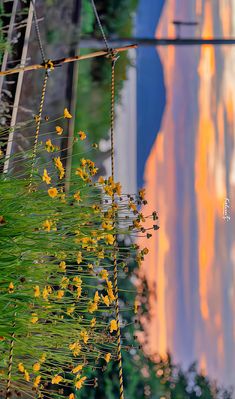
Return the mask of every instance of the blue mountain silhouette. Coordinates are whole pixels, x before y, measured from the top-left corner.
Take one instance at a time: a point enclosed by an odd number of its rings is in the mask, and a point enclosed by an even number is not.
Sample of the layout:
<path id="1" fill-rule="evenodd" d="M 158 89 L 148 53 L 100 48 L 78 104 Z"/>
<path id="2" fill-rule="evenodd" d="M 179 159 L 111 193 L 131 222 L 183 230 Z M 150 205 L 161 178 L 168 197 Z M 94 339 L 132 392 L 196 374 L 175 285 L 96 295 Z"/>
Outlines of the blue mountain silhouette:
<path id="1" fill-rule="evenodd" d="M 162 65 L 158 54 L 155 47 L 140 46 L 137 51 L 137 181 L 138 187 L 143 186 L 144 182 L 143 177 L 145 164 L 160 127 L 166 100 L 163 71 Z M 157 25 L 159 21 L 165 0 L 140 0 L 137 12 L 136 25 L 136 37 L 154 37 Z"/>

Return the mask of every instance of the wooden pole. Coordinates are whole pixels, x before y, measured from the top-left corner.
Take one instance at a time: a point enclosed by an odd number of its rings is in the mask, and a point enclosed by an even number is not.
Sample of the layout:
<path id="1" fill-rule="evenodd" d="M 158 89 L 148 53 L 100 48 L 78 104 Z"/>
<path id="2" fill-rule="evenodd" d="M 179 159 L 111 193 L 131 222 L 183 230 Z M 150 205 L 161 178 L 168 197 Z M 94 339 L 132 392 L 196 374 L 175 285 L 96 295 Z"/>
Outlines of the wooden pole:
<path id="1" fill-rule="evenodd" d="M 80 61 L 86 59 L 94 58 L 104 56 L 108 56 L 109 52 L 106 50 L 102 50 L 100 51 L 99 51 L 83 55 L 76 56 L 59 59 L 52 61 L 54 67 L 60 66 L 60 65 L 71 62 Z M 32 65 L 29 65 L 29 66 L 10 69 L 6 71 L 0 72 L 0 76 L 3 75 L 9 75 L 17 73 L 24 71 L 24 72 L 34 70 L 45 69 L 45 65 L 43 64 L 36 64 Z M 130 49 L 137 48 L 137 44 L 132 44 L 134 45 L 129 45 L 122 47 L 112 49 L 112 51 L 118 53 L 129 50 Z"/>

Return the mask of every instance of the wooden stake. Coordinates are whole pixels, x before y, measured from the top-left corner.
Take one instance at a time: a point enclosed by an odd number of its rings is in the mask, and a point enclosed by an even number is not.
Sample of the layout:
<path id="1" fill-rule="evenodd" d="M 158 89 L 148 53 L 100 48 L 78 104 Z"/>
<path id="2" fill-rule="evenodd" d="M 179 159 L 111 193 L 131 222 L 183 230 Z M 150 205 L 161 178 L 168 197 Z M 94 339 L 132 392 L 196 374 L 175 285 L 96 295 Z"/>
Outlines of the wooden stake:
<path id="1" fill-rule="evenodd" d="M 65 58 L 63 58 L 52 61 L 54 67 L 67 63 L 72 62 L 93 58 L 104 56 L 108 56 L 109 54 L 110 53 L 106 50 L 103 50 L 99 51 L 83 55 L 76 56 Z M 9 70 L 0 72 L 0 76 L 10 75 L 24 71 L 24 72 L 34 70 L 45 69 L 45 65 L 43 64 L 36 64 L 32 65 L 29 65 L 29 66 L 10 69 Z M 115 48 L 111 50 L 117 53 L 129 50 L 130 49 L 137 48 L 137 45 L 133 45 L 125 46 L 126 47 Z"/>

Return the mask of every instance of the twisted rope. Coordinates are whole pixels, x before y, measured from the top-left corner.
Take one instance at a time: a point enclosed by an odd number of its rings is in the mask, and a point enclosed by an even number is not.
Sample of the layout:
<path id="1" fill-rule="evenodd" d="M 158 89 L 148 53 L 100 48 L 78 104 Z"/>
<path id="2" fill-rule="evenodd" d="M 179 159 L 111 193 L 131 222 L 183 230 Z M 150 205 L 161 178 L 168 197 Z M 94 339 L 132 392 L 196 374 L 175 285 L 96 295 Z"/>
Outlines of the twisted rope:
<path id="1" fill-rule="evenodd" d="M 8 399 L 11 395 L 11 390 L 10 392 L 11 384 L 11 378 L 12 372 L 13 360 L 14 346 L 15 338 L 16 314 L 14 314 L 14 320 L 12 325 L 12 329 L 13 331 L 11 335 L 11 339 L 9 352 L 8 367 L 7 383 L 6 390 L 6 399 Z"/>
<path id="2" fill-rule="evenodd" d="M 33 173 L 35 164 L 37 149 L 39 134 L 41 122 L 41 119 L 45 97 L 46 90 L 48 79 L 48 71 L 47 69 L 44 77 L 41 95 L 41 97 L 38 115 L 36 115 L 36 128 L 34 144 L 33 148 L 32 159 L 32 163 L 30 176 L 29 181 L 30 179 L 29 187 L 29 191 L 31 191 L 32 187 Z"/>
<path id="3" fill-rule="evenodd" d="M 118 58 L 117 55 L 117 51 L 113 50 L 110 48 L 101 22 L 98 13 L 94 0 L 91 0 L 95 15 L 108 53 L 107 57 L 111 59 L 111 100 L 110 119 L 111 141 L 111 173 L 112 179 L 114 182 L 114 131 L 115 109 L 115 64 Z M 124 399 L 123 375 L 122 360 L 122 355 L 121 348 L 122 350 L 121 338 L 119 306 L 118 274 L 117 256 L 118 248 L 117 237 L 115 234 L 114 249 L 114 272 L 113 279 L 114 283 L 115 305 L 115 317 L 117 325 L 117 355 L 118 361 L 119 383 L 119 395 L 120 399 Z M 116 226 L 116 217 L 114 211 L 113 216 L 113 223 L 114 229 Z M 114 205 L 114 194 L 112 194 L 112 205 Z"/>
<path id="4" fill-rule="evenodd" d="M 120 318 L 119 309 L 120 311 L 119 302 L 118 277 L 118 271 L 117 256 L 118 248 L 117 237 L 115 234 L 114 249 L 114 270 L 113 279 L 114 283 L 115 305 L 115 317 L 117 324 L 117 354 L 118 362 L 119 384 L 119 395 L 120 399 L 124 399 L 123 373 L 122 360 L 122 351 L 121 353 L 122 348 L 121 339 Z M 112 179 L 114 182 L 114 132 L 115 110 L 115 64 L 117 59 L 114 52 L 112 52 L 111 82 L 111 105 L 110 116 L 111 122 L 110 120 L 111 134 L 111 173 Z M 114 213 L 114 218 L 113 223 L 115 229 L 116 226 L 116 218 Z M 114 193 L 112 196 L 112 206 L 114 203 Z"/>

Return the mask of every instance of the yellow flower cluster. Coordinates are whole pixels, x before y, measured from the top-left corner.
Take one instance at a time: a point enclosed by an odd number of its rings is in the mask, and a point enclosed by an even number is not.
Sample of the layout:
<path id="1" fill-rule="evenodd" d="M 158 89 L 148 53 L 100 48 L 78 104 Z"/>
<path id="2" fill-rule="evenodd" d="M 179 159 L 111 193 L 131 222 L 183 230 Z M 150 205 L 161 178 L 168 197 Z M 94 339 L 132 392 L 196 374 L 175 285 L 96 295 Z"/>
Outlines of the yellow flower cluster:
<path id="1" fill-rule="evenodd" d="M 116 194 L 116 195 L 121 196 L 121 192 L 122 188 L 120 182 L 115 183 L 113 180 L 113 178 L 111 176 L 107 179 L 103 179 L 105 178 L 101 177 L 98 179 L 98 183 L 102 186 L 105 193 L 106 194 L 111 197 Z"/>
<path id="2" fill-rule="evenodd" d="M 141 262 L 148 253 L 148 248 L 140 249 L 133 245 L 129 249 L 116 248 L 118 238 L 126 234 L 135 235 L 140 231 L 145 232 L 143 225 L 147 219 L 138 209 L 145 200 L 145 190 L 140 190 L 137 196 L 122 195 L 121 183 L 115 182 L 112 178 L 96 177 L 98 170 L 93 160 L 82 158 L 71 179 L 69 191 L 63 182 L 65 174 L 64 162 L 60 156 L 53 154 L 57 149 L 53 139 L 47 138 L 45 145 L 48 152 L 44 158 L 52 160 L 52 165 L 42 169 L 39 185 L 33 192 L 36 205 L 32 215 L 39 215 L 39 221 L 37 226 L 32 218 L 33 238 L 39 238 L 32 250 L 34 258 L 26 253 L 25 257 L 32 269 L 32 275 L 23 282 L 19 279 L 11 281 L 13 273 L 6 280 L 5 292 L 12 302 L 17 290 L 26 292 L 33 298 L 28 307 L 24 305 L 25 316 L 24 321 L 26 333 L 24 337 L 31 339 L 33 349 L 34 341 L 41 352 L 35 359 L 36 350 L 28 356 L 20 353 L 17 373 L 19 381 L 23 379 L 30 382 L 29 389 L 33 389 L 37 397 L 47 396 L 47 384 L 58 385 L 53 387 L 54 393 L 59 398 L 65 395 L 64 388 L 81 389 L 86 382 L 86 367 L 90 367 L 100 360 L 107 365 L 115 355 L 113 351 L 116 343 L 118 323 L 112 316 L 115 306 L 116 295 L 112 265 L 115 257 L 118 261 L 118 268 L 127 269 L 129 260 L 133 261 L 133 256 L 137 256 L 137 262 Z M 60 136 L 63 132 L 63 127 L 53 125 L 54 134 Z M 68 119 L 73 118 L 66 107 L 62 117 Z M 81 140 L 86 140 L 86 133 L 81 131 L 77 133 Z M 75 399 L 79 394 L 71 393 L 67 399 Z M 138 313 L 138 303 L 133 304 L 134 313 Z M 0 335 L 0 340 L 8 340 Z M 74 180 L 74 174 L 79 177 Z M 40 197 L 42 185 L 43 191 Z M 88 380 L 87 385 L 92 383 Z M 86 148 L 90 147 L 88 142 Z"/>
<path id="3" fill-rule="evenodd" d="M 85 159 L 83 157 L 80 161 L 80 167 L 76 169 L 76 170 L 75 174 L 80 177 L 83 181 L 87 183 L 91 183 L 91 177 L 95 176 L 97 174 L 98 170 L 98 168 L 96 167 L 94 162 L 89 159 Z"/>
<path id="4" fill-rule="evenodd" d="M 50 184 L 51 182 L 51 178 L 48 174 L 47 169 L 44 169 L 44 172 L 42 178 L 43 181 L 47 183 L 45 184 Z"/>
<path id="5" fill-rule="evenodd" d="M 54 158 L 54 163 L 59 172 L 59 179 L 62 179 L 63 178 L 65 174 L 65 170 L 61 161 L 60 157 L 59 156 Z"/>

